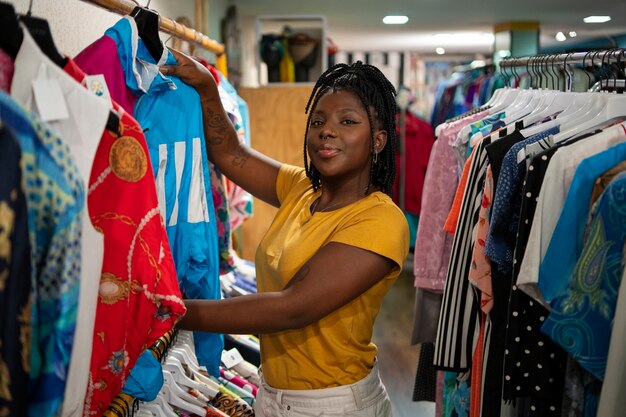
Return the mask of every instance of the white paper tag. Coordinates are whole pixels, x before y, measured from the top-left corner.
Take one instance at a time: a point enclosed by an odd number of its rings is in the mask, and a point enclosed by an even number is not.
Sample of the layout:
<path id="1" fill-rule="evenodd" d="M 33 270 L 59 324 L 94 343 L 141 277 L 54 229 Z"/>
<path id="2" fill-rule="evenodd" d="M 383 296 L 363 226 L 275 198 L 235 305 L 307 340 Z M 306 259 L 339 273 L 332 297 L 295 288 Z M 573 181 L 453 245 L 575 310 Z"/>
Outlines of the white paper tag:
<path id="1" fill-rule="evenodd" d="M 224 365 L 227 369 L 231 369 L 244 361 L 244 360 L 240 353 L 236 348 L 231 348 L 233 349 L 226 351 L 225 349 L 222 353 L 222 357 L 221 360 Z"/>
<path id="2" fill-rule="evenodd" d="M 96 75 L 88 75 L 83 79 L 83 83 L 87 88 L 91 92 L 98 97 L 104 98 L 111 109 L 112 107 L 111 98 L 109 90 L 104 77 L 101 73 Z"/>
<path id="3" fill-rule="evenodd" d="M 32 81 L 34 96 L 40 118 L 46 122 L 62 120 L 69 118 L 69 113 L 65 99 L 58 81 L 54 79 L 47 79 L 36 79 Z"/>
<path id="4" fill-rule="evenodd" d="M 519 150 L 517 154 L 517 163 L 519 164 L 526 159 L 526 157 L 525 148 L 523 148 Z"/>

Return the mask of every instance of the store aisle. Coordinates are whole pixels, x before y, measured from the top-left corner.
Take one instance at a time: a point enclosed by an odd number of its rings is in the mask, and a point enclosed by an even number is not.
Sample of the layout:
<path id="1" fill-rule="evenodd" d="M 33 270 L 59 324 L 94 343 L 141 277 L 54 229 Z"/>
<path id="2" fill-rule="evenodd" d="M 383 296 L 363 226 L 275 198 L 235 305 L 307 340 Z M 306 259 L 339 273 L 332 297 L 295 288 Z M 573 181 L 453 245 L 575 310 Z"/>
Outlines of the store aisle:
<path id="1" fill-rule="evenodd" d="M 374 328 L 374 340 L 379 348 L 379 353 L 381 377 L 389 393 L 393 406 L 393 417 L 434 417 L 434 403 L 422 402 L 416 403 L 411 400 L 418 356 L 419 347 L 410 345 L 410 335 L 412 328 L 415 290 L 413 284 L 412 262 L 408 261 L 405 265 L 401 274 L 385 298 Z M 412 254 L 408 255 L 412 260 Z"/>

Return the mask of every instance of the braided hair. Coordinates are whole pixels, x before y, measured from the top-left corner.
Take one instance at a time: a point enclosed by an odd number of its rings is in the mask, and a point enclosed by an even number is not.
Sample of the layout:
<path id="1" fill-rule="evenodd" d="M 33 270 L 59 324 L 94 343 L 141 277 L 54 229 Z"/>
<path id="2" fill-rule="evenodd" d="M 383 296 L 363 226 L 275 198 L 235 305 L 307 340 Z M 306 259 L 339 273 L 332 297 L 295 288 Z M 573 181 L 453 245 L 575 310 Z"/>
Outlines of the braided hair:
<path id="1" fill-rule="evenodd" d="M 395 155 L 397 146 L 396 121 L 396 104 L 395 100 L 396 90 L 380 70 L 374 66 L 358 61 L 350 65 L 346 64 L 336 64 L 324 72 L 317 81 L 305 108 L 305 113 L 308 113 L 307 123 L 304 140 L 304 165 L 307 176 L 311 181 L 314 190 L 318 190 L 321 186 L 321 175 L 315 166 L 309 161 L 307 151 L 307 138 L 310 126 L 312 114 L 322 96 L 329 92 L 341 90 L 351 92 L 358 96 L 367 113 L 370 126 L 371 150 L 372 156 L 374 152 L 374 144 L 375 120 L 379 122 L 381 128 L 387 132 L 387 142 L 385 147 L 378 155 L 376 163 L 371 163 L 370 176 L 365 194 L 369 193 L 372 186 L 376 187 L 387 194 L 391 195 L 393 183 L 395 178 Z M 375 114 L 372 114 L 371 108 L 375 109 Z"/>

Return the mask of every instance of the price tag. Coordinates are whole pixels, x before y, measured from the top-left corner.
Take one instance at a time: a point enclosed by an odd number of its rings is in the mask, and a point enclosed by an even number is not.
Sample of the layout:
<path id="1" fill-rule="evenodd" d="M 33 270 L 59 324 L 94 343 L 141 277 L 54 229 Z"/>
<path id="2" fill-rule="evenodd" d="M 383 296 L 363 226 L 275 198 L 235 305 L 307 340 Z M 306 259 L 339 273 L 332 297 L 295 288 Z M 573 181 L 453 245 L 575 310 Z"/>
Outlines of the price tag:
<path id="1" fill-rule="evenodd" d="M 224 365 L 228 370 L 243 362 L 244 360 L 239 351 L 235 348 L 232 349 L 227 351 L 225 349 L 222 353 L 222 357 L 221 360 Z"/>
<path id="2" fill-rule="evenodd" d="M 33 91 L 38 112 L 41 119 L 48 122 L 62 120 L 69 118 L 69 113 L 63 93 L 57 79 L 36 79 L 32 81 Z"/>
<path id="3" fill-rule="evenodd" d="M 104 77 L 101 73 L 96 75 L 88 75 L 83 79 L 83 83 L 87 88 L 91 92 L 98 97 L 104 98 L 108 104 L 110 108 L 112 108 L 111 99 L 110 93 Z"/>

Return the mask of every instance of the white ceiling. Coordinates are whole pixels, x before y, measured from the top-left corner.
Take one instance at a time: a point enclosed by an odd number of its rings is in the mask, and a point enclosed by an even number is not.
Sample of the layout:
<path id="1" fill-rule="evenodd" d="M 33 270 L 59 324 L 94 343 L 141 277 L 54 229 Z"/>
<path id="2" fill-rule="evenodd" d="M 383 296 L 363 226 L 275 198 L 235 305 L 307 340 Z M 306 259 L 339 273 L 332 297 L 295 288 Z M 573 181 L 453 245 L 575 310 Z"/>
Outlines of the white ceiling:
<path id="1" fill-rule="evenodd" d="M 478 42 L 469 39 L 485 33 L 491 33 L 495 23 L 514 21 L 539 21 L 541 29 L 541 43 L 543 47 L 555 44 L 554 36 L 557 31 L 577 31 L 578 37 L 566 43 L 613 34 L 626 34 L 626 0 L 401 0 L 314 0 L 306 2 L 299 0 L 234 0 L 239 16 L 287 14 L 300 15 L 305 14 L 326 15 L 328 22 L 328 34 L 343 51 L 357 51 L 361 50 L 376 51 L 409 50 L 432 54 L 437 46 L 442 46 L 450 53 L 465 53 L 469 52 L 486 53 L 491 52 L 491 43 L 487 37 Z M 382 18 L 388 14 L 409 16 L 409 22 L 404 25 L 391 26 L 382 24 Z M 584 24 L 582 18 L 590 15 L 610 15 L 613 21 L 603 24 Z M 454 34 L 450 37 L 433 37 L 437 33 Z"/>

